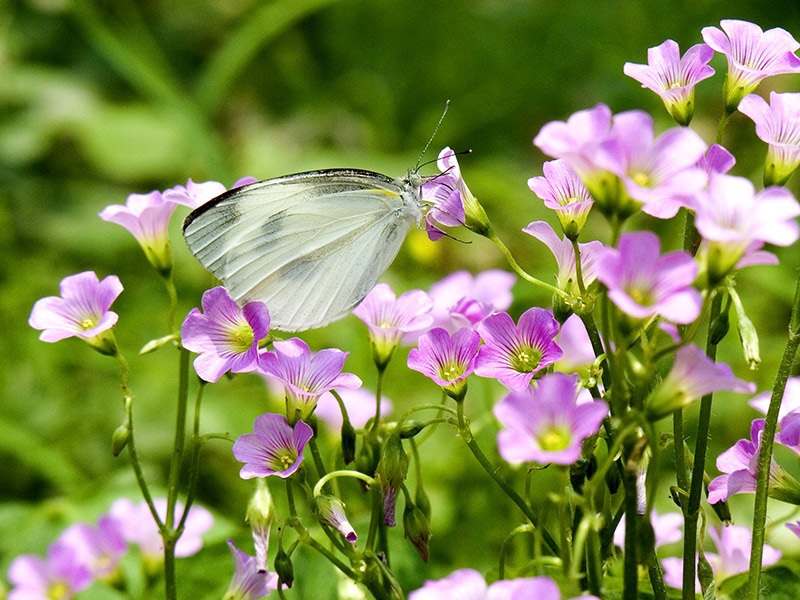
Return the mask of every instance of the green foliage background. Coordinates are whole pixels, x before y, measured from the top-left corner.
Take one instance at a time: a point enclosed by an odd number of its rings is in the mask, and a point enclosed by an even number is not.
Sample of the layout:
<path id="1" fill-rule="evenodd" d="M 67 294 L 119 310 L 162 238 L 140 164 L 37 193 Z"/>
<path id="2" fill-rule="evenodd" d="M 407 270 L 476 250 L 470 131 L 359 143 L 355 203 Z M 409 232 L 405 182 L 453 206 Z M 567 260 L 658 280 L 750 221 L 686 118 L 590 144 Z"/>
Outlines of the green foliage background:
<path id="1" fill-rule="evenodd" d="M 662 2 L 612 0 L 607 2 L 495 0 L 437 2 L 373 0 L 182 1 L 11 0 L 0 6 L 0 391 L 0 571 L 20 552 L 42 552 L 66 525 L 80 519 L 93 521 L 119 495 L 137 496 L 126 460 L 110 457 L 110 434 L 123 418 L 114 363 L 72 340 L 53 345 L 41 343 L 25 321 L 36 298 L 55 294 L 62 277 L 84 270 L 118 274 L 126 289 L 114 307 L 122 315 L 116 333 L 132 364 L 139 446 L 152 482 L 164 482 L 170 447 L 177 358 L 167 350 L 141 357 L 135 352 L 150 339 L 165 334 L 166 294 L 130 235 L 95 216 L 108 204 L 123 203 L 129 193 L 163 189 L 187 181 L 219 180 L 228 185 L 245 174 L 263 178 L 317 168 L 351 166 L 400 175 L 414 164 L 448 98 L 453 105 L 426 159 L 445 145 L 474 152 L 460 160 L 465 177 L 516 256 L 533 273 L 548 280 L 555 264 L 547 251 L 519 230 L 530 221 L 549 218 L 525 182 L 541 172 L 542 157 L 530 142 L 543 124 L 604 101 L 616 112 L 639 107 L 653 112 L 660 130 L 670 125 L 657 97 L 621 74 L 624 62 L 646 62 L 646 49 L 672 37 L 684 48 L 701 41 L 700 28 L 726 18 L 748 19 L 766 28 L 780 26 L 800 37 L 800 5 L 794 2 L 737 2 L 735 8 L 709 0 Z M 442 427 L 423 449 L 434 509 L 431 565 L 423 566 L 397 533 L 396 566 L 408 589 L 461 565 L 491 571 L 512 513 L 449 430 Z M 205 448 L 200 498 L 219 517 L 206 551 L 181 565 L 185 597 L 219 597 L 231 573 L 225 536 L 246 539 L 241 516 L 251 487 L 240 481 L 229 447 L 217 442 Z M 782 265 L 744 273 L 739 282 L 745 305 L 762 335 L 762 368 L 747 373 L 732 334 L 721 357 L 768 389 L 782 348 L 798 251 L 781 251 Z M 387 277 L 397 291 L 426 286 L 456 269 L 478 270 L 504 266 L 498 252 L 463 231 L 455 233 L 470 244 L 447 240 L 431 245 L 415 231 Z M 256 378 L 240 377 L 209 389 L 203 415 L 203 430 L 245 433 L 258 413 L 277 408 Z M 332 346 L 352 351 L 347 367 L 374 386 L 365 327 L 352 318 L 305 337 L 317 348 Z M 752 412 L 741 397 L 721 397 L 714 412 L 714 454 L 747 434 Z M 730 127 L 728 144 L 740 158 L 735 173 L 758 179 L 763 152 L 748 120 L 737 115 Z M 174 247 L 183 315 L 212 281 L 183 248 L 175 218 Z M 699 86 L 695 127 L 711 141 L 719 113 L 724 61 L 714 58 L 717 76 Z M 399 406 L 439 398 L 428 382 L 395 364 L 390 368 L 387 394 Z M 495 427 L 487 411 L 502 390 L 477 381 L 467 402 L 486 448 L 492 449 Z M 298 571 L 298 598 L 331 595 L 331 570 L 303 557 L 315 567 Z M 550 299 L 519 284 L 514 312 Z M 678 247 L 678 225 L 640 221 L 636 225 L 659 228 L 669 247 Z M 768 83 L 780 91 L 800 91 L 799 79 L 787 76 Z M 598 216 L 589 232 L 605 241 L 606 232 Z M 735 499 L 734 508 L 747 515 L 749 499 Z"/>

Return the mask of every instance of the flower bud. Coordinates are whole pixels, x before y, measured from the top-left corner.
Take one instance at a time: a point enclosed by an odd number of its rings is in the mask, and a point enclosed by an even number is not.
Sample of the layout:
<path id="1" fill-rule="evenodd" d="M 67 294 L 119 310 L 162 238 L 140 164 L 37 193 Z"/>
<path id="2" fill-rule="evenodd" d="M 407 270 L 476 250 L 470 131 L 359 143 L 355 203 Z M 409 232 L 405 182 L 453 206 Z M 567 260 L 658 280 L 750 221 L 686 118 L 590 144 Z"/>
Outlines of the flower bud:
<path id="1" fill-rule="evenodd" d="M 710 343 L 717 345 L 722 341 L 729 331 L 730 325 L 729 315 L 728 315 L 727 311 L 720 314 L 711 324 L 711 332 L 709 338 Z"/>
<path id="2" fill-rule="evenodd" d="M 379 482 L 383 500 L 384 522 L 386 526 L 395 526 L 395 506 L 397 493 L 406 478 L 409 462 L 400 438 L 399 432 L 395 430 L 388 438 L 381 452 L 381 456 L 375 472 L 375 477 Z"/>
<path id="3" fill-rule="evenodd" d="M 404 532 L 405 538 L 411 542 L 424 562 L 428 562 L 429 558 L 429 543 L 431 531 L 428 521 L 422 510 L 412 503 L 408 502 L 405 507 L 403 517 Z"/>
<path id="4" fill-rule="evenodd" d="M 349 464 L 353 462 L 355 458 L 357 434 L 354 428 L 349 420 L 349 418 L 345 417 L 342 424 L 341 431 L 341 445 L 344 464 Z"/>
<path id="5" fill-rule="evenodd" d="M 291 559 L 282 547 L 280 547 L 274 559 L 274 569 L 280 580 L 287 588 L 292 588 L 294 578 L 293 569 L 293 565 Z"/>
<path id="6" fill-rule="evenodd" d="M 344 510 L 345 506 L 338 498 L 327 494 L 323 494 L 316 498 L 317 503 L 317 507 L 320 519 L 326 522 L 339 532 L 348 542 L 353 543 L 357 542 L 357 535 L 352 526 L 348 520 Z"/>
<path id="7" fill-rule="evenodd" d="M 425 423 L 418 421 L 408 419 L 404 421 L 404 422 L 399 434 L 401 439 L 409 439 L 414 437 L 424 429 Z"/>
<path id="8" fill-rule="evenodd" d="M 126 447 L 129 440 L 130 434 L 129 424 L 127 419 L 115 430 L 112 436 L 112 452 L 114 457 L 117 457 L 124 449 Z"/>
<path id="9" fill-rule="evenodd" d="M 270 526 L 274 517 L 274 513 L 271 495 L 264 479 L 260 478 L 257 481 L 257 489 L 249 501 L 246 514 L 246 519 L 250 525 L 252 533 L 258 569 L 261 573 L 267 571 L 267 558 Z"/>

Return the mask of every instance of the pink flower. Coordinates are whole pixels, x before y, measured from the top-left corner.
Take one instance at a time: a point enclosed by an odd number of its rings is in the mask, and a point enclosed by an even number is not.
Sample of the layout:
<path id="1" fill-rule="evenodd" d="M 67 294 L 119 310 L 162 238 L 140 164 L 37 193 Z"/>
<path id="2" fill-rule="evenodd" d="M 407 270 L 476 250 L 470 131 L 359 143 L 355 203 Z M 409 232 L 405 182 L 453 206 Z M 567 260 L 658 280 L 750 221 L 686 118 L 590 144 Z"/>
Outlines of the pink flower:
<path id="1" fill-rule="evenodd" d="M 113 503 L 108 514 L 115 522 L 125 540 L 138 545 L 141 552 L 147 561 L 158 564 L 163 560 L 163 542 L 157 525 L 146 502 L 135 503 L 129 499 L 121 498 Z M 193 504 L 185 523 L 184 531 L 175 548 L 175 557 L 186 557 L 196 554 L 202 547 L 202 535 L 212 527 L 214 520 L 210 512 L 201 506 Z M 167 502 L 166 498 L 155 498 L 153 502 L 160 519 L 164 521 L 166 517 Z M 182 503 L 176 502 L 175 510 L 179 518 L 184 508 Z"/>
<path id="2" fill-rule="evenodd" d="M 734 377 L 731 368 L 724 363 L 712 361 L 697 345 L 690 344 L 680 348 L 676 353 L 675 360 L 671 370 L 653 390 L 647 400 L 647 414 L 654 420 L 668 415 L 679 409 L 684 407 L 710 393 L 723 390 L 727 390 L 742 393 L 751 393 L 755 391 L 755 384 Z"/>
<path id="3" fill-rule="evenodd" d="M 658 94 L 673 119 L 680 125 L 688 125 L 691 120 L 694 109 L 694 88 L 698 83 L 714 74 L 714 69 L 708 65 L 714 53 L 713 49 L 705 44 L 698 44 L 690 48 L 681 59 L 678 44 L 672 40 L 666 40 L 661 45 L 648 49 L 648 65 L 626 63 L 623 69 L 624 73 L 641 83 L 643 87 L 651 90 Z"/>
<path id="4" fill-rule="evenodd" d="M 561 225 L 563 233 L 571 240 L 577 240 L 579 234 L 586 222 L 590 210 L 594 202 L 586 187 L 578 176 L 563 159 L 545 162 L 543 166 L 543 176 L 529 179 L 528 186 L 537 196 L 543 200 L 546 207 L 555 211 Z"/>
<path id="5" fill-rule="evenodd" d="M 584 182 L 595 178 L 602 169 L 595 163 L 595 156 L 600 144 L 608 137 L 611 127 L 612 112 L 607 105 L 599 104 L 593 108 L 576 112 L 566 122 L 556 121 L 545 124 L 532 142 L 548 156 L 565 160 L 574 171 Z"/>
<path id="6" fill-rule="evenodd" d="M 784 185 L 790 178 L 800 164 L 800 93 L 788 93 L 780 94 L 773 91 L 770 95 L 770 104 L 756 94 L 749 94 L 741 100 L 738 110 L 754 121 L 758 137 L 768 145 L 764 174 L 764 186 Z"/>
<path id="7" fill-rule="evenodd" d="M 227 543 L 232 553 L 235 569 L 233 577 L 223 597 L 239 600 L 257 600 L 269 595 L 270 590 L 278 588 L 278 574 L 265 572 L 260 569 L 257 558 L 250 556 L 237 548 L 230 538 Z"/>
<path id="8" fill-rule="evenodd" d="M 546 245 L 555 257 L 557 265 L 557 287 L 576 297 L 582 296 L 577 280 L 576 259 L 573 244 L 566 238 L 560 238 L 549 224 L 543 221 L 536 221 L 523 228 L 524 232 L 534 237 Z M 604 247 L 600 241 L 593 241 L 578 244 L 581 260 L 581 269 L 583 284 L 586 288 L 597 279 L 596 267 L 597 260 Z"/>
<path id="9" fill-rule="evenodd" d="M 621 311 L 635 319 L 647 319 L 657 314 L 670 321 L 683 324 L 690 323 L 699 316 L 702 303 L 699 292 L 692 287 L 698 268 L 691 256 L 687 252 L 677 251 L 661 256 L 659 239 L 654 233 L 645 231 L 621 235 L 619 249 L 605 248 L 598 259 L 597 277 L 608 289 L 608 296 Z"/>
<path id="10" fill-rule="evenodd" d="M 92 575 L 88 567 L 80 561 L 79 556 L 67 545 L 57 542 L 48 547 L 47 559 L 32 555 L 22 555 L 15 558 L 9 567 L 8 578 L 13 587 L 8 596 L 8 600 L 43 600 L 56 597 L 60 600 L 68 600 L 92 584 Z"/>
<path id="11" fill-rule="evenodd" d="M 516 280 L 514 274 L 500 270 L 486 270 L 474 276 L 467 271 L 454 272 L 431 286 L 429 295 L 433 302 L 432 314 L 434 318 L 433 326 L 441 327 L 452 333 L 463 327 L 473 327 L 492 313 L 508 309 L 513 299 L 511 290 Z"/>
<path id="12" fill-rule="evenodd" d="M 718 587 L 727 579 L 735 575 L 749 571 L 752 536 L 752 531 L 748 527 L 731 525 L 720 528 L 711 527 L 707 530 L 718 553 L 706 552 L 705 556 L 712 570 L 715 582 Z M 683 588 L 683 559 L 670 557 L 663 560 L 664 580 L 668 585 L 679 589 Z M 766 544 L 763 549 L 762 567 L 766 567 L 777 563 L 781 556 L 781 552 Z M 696 580 L 695 588 L 697 593 L 701 592 L 700 582 Z"/>
<path id="13" fill-rule="evenodd" d="M 683 522 L 683 516 L 679 513 L 671 513 L 659 514 L 656 510 L 652 510 L 650 514 L 650 521 L 655 537 L 654 549 L 665 545 L 679 542 L 683 540 L 683 534 L 682 530 Z M 624 548 L 624 541 L 626 528 L 624 519 L 622 519 L 614 533 L 614 543 L 619 547 Z"/>
<path id="14" fill-rule="evenodd" d="M 435 328 L 419 338 L 419 347 L 411 350 L 408 357 L 408 367 L 424 374 L 431 379 L 449 395 L 459 402 L 466 390 L 466 379 L 473 371 L 476 365 L 478 348 L 481 340 L 478 333 L 468 328 L 463 328 L 451 335 L 445 329 Z"/>
<path id="15" fill-rule="evenodd" d="M 594 363 L 596 357 L 586 328 L 578 315 L 571 314 L 562 325 L 556 340 L 558 344 L 562 349 L 563 355 L 556 365 L 557 370 L 565 372 L 574 372 Z"/>
<path id="16" fill-rule="evenodd" d="M 697 133 L 690 129 L 682 127 L 671 128 L 655 139 L 652 116 L 642 111 L 634 110 L 615 115 L 610 133 L 599 147 L 595 159 L 598 166 L 617 176 L 622 183 L 628 196 L 641 205 L 644 212 L 658 218 L 664 219 L 673 217 L 681 207 L 690 203 L 693 195 L 705 187 L 707 180 L 706 174 L 696 166 L 707 150 L 707 145 Z M 633 209 L 626 209 L 624 200 L 620 206 L 624 209 L 623 215 L 631 213 Z"/>
<path id="17" fill-rule="evenodd" d="M 299 419 L 308 418 L 314 410 L 318 397 L 332 389 L 343 388 L 357 388 L 361 386 L 361 381 L 356 375 L 341 372 L 348 353 L 335 349 L 325 349 L 313 354 L 306 343 L 298 338 L 293 338 L 288 340 L 273 342 L 274 351 L 261 354 L 260 370 L 267 374 L 274 376 L 283 383 L 286 395 L 288 419 L 293 423 Z"/>
<path id="18" fill-rule="evenodd" d="M 743 266 L 740 261 L 759 247 L 752 244 L 765 242 L 781 246 L 791 245 L 798 239 L 799 231 L 795 219 L 800 213 L 800 208 L 792 194 L 784 188 L 773 186 L 756 193 L 753 184 L 746 178 L 712 173 L 707 190 L 696 195 L 696 212 L 695 225 L 703 238 L 700 254 L 705 263 L 705 270 L 710 281 L 713 285 L 735 268 Z"/>
<path id="19" fill-rule="evenodd" d="M 719 144 L 712 144 L 708 149 L 703 157 L 698 161 L 697 166 L 703 170 L 710 177 L 712 173 L 726 173 L 730 171 L 735 164 L 735 157 L 729 151 Z"/>
<path id="20" fill-rule="evenodd" d="M 165 200 L 187 206 L 193 210 L 227 191 L 224 185 L 216 181 L 208 181 L 201 183 L 197 183 L 189 179 L 186 186 L 179 185 L 164 191 L 163 196 Z M 257 179 L 250 177 L 245 177 L 236 181 L 230 189 L 234 189 L 248 184 L 257 182 Z"/>
<path id="21" fill-rule="evenodd" d="M 193 363 L 197 373 L 204 381 L 215 382 L 226 372 L 248 372 L 256 370 L 259 366 L 258 343 L 268 334 L 270 319 L 266 305 L 260 302 L 251 302 L 240 308 L 224 287 L 219 286 L 205 292 L 202 299 L 203 313 L 195 307 L 187 316 L 182 325 L 182 342 L 184 347 L 199 354 Z"/>
<path id="22" fill-rule="evenodd" d="M 708 502 L 713 504 L 722 500 L 726 500 L 737 493 L 754 493 L 756 489 L 756 483 L 758 467 L 758 461 L 765 420 L 757 419 L 752 422 L 749 440 L 741 439 L 730 448 L 719 455 L 716 462 L 717 467 L 723 474 L 713 479 L 708 486 Z M 789 474 L 772 459 L 769 476 L 770 486 L 770 495 L 780 499 L 790 495 L 796 499 L 799 486 Z"/>
<path id="23" fill-rule="evenodd" d="M 554 580 L 545 576 L 499 580 L 487 585 L 482 575 L 473 569 L 461 569 L 440 580 L 427 580 L 421 588 L 410 593 L 408 600 L 519 600 L 533 598 L 540 600 L 561 600 L 561 594 L 558 586 Z M 594 596 L 581 596 L 579 600 L 599 600 Z"/>
<path id="24" fill-rule="evenodd" d="M 100 212 L 99 216 L 106 221 L 118 224 L 128 230 L 137 240 L 151 265 L 164 275 L 172 270 L 172 257 L 168 229 L 170 219 L 177 205 L 173 202 L 165 199 L 160 191 L 153 191 L 148 194 L 129 194 L 125 205 L 110 205 Z"/>
<path id="25" fill-rule="evenodd" d="M 437 227 L 437 223 L 446 226 L 466 225 L 470 229 L 481 235 L 486 235 L 491 228 L 485 212 L 467 186 L 462 176 L 456 154 L 448 146 L 440 151 L 437 162 L 441 175 L 430 178 L 422 185 L 422 199 L 432 205 L 426 216 L 427 231 L 431 240 L 437 240 L 444 233 Z"/>
<path id="26" fill-rule="evenodd" d="M 551 463 L 565 465 L 572 464 L 580 458 L 583 441 L 588 437 L 597 433 L 603 420 L 610 410 L 605 402 L 599 401 L 577 404 L 577 375 L 554 373 L 539 379 L 537 387 L 510 393 L 494 406 L 494 415 L 505 428 L 498 433 L 498 447 L 501 457 L 513 464 L 531 461 L 543 464 Z"/>
<path id="27" fill-rule="evenodd" d="M 512 390 L 522 390 L 529 386 L 534 375 L 562 357 L 563 352 L 554 340 L 558 330 L 558 324 L 550 313 L 545 309 L 534 307 L 522 314 L 516 326 L 508 313 L 503 312 L 492 315 L 483 320 L 477 328 L 485 344 L 479 350 L 475 373 L 480 376 L 498 379 L 504 385 Z"/>
<path id="28" fill-rule="evenodd" d="M 791 413 L 800 409 L 800 377 L 789 377 L 786 384 L 779 411 L 779 423 Z M 758 394 L 748 402 L 751 407 L 765 415 L 767 414 L 772 392 L 769 390 Z"/>
<path id="29" fill-rule="evenodd" d="M 117 350 L 110 331 L 118 319 L 118 315 L 108 309 L 124 289 L 117 276 L 109 276 L 100 281 L 94 272 L 88 271 L 63 278 L 60 284 L 61 297 L 52 296 L 40 299 L 35 303 L 28 321 L 31 327 L 41 330 L 40 339 L 46 342 L 55 342 L 71 337 L 79 337 L 103 353 L 112 354 Z"/>
<path id="30" fill-rule="evenodd" d="M 746 21 L 736 20 L 721 20 L 721 30 L 715 27 L 706 27 L 701 30 L 705 43 L 718 52 L 726 56 L 728 64 L 728 71 L 724 85 L 723 94 L 727 113 L 733 113 L 742 98 L 756 89 L 761 80 L 774 75 L 800 72 L 800 60 L 794 53 L 800 46 L 790 33 L 780 28 L 776 28 L 764 31 L 757 25 Z"/>
<path id="31" fill-rule="evenodd" d="M 404 334 L 420 332 L 428 328 L 433 322 L 434 318 L 430 313 L 434 303 L 423 290 L 414 290 L 406 292 L 398 298 L 389 285 L 382 283 L 376 285 L 352 312 L 368 326 L 372 343 L 373 355 L 378 363 L 388 362 Z"/>
<path id="32" fill-rule="evenodd" d="M 300 419 L 294 425 L 290 425 L 284 415 L 265 413 L 255 419 L 254 432 L 240 436 L 233 445 L 233 453 L 237 460 L 246 464 L 240 469 L 240 477 L 244 479 L 274 475 L 283 478 L 291 476 L 299 467 L 304 458 L 303 451 L 306 445 L 313 435 L 312 428 Z"/>
<path id="33" fill-rule="evenodd" d="M 99 519 L 97 527 L 84 523 L 76 523 L 65 530 L 59 537 L 59 541 L 71 550 L 79 562 L 87 567 L 94 578 L 107 580 L 112 578 L 128 548 L 119 526 L 115 519 L 107 515 Z"/>

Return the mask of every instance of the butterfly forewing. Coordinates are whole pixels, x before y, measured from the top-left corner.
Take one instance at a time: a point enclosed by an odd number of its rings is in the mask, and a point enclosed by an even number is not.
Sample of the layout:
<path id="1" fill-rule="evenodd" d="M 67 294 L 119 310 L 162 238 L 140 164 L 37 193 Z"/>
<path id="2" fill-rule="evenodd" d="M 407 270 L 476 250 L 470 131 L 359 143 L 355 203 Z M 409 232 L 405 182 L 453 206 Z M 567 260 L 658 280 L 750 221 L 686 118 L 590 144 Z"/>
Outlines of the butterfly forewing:
<path id="1" fill-rule="evenodd" d="M 274 327 L 288 331 L 298 331 L 324 325 L 344 316 L 367 294 L 394 259 L 408 231 L 420 215 L 418 188 L 377 173 L 355 170 L 328 170 L 303 173 L 257 183 L 232 190 L 193 211 L 184 222 L 184 234 L 190 249 L 200 262 L 220 279 L 234 298 L 241 304 L 255 300 L 267 303 Z"/>

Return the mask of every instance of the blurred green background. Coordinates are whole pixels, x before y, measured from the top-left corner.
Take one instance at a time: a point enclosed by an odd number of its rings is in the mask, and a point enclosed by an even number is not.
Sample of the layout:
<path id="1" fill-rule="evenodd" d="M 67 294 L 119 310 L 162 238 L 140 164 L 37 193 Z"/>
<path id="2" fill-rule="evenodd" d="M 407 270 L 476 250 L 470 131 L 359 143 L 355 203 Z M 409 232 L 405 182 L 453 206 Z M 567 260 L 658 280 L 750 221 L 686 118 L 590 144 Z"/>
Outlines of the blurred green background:
<path id="1" fill-rule="evenodd" d="M 437 2 L 373 0 L 183 1 L 9 0 L 0 7 L 0 325 L 0 573 L 19 552 L 42 552 L 66 525 L 79 519 L 94 520 L 119 495 L 138 497 L 125 459 L 110 456 L 110 434 L 123 418 L 115 364 L 74 340 L 44 345 L 26 322 L 35 299 L 55 293 L 62 277 L 85 270 L 118 275 L 126 289 L 113 308 L 121 315 L 116 334 L 131 363 L 139 443 L 149 477 L 157 486 L 164 481 L 170 447 L 177 358 L 166 349 L 143 357 L 135 353 L 150 339 L 166 334 L 166 294 L 131 236 L 96 216 L 107 204 L 123 204 L 128 194 L 213 178 L 227 185 L 246 174 L 262 178 L 325 167 L 358 167 L 400 176 L 414 165 L 448 98 L 453 105 L 425 159 L 433 159 L 443 145 L 474 151 L 460 160 L 467 182 L 524 268 L 549 281 L 555 263 L 547 250 L 519 230 L 532 220 L 549 218 L 525 182 L 541 172 L 542 157 L 530 142 L 543 124 L 604 101 L 616 112 L 639 107 L 654 113 L 659 131 L 671 126 L 658 98 L 621 73 L 624 62 L 646 62 L 646 49 L 671 37 L 684 49 L 701 41 L 700 28 L 735 17 L 800 34 L 800 3 L 737 1 L 735 9 L 711 0 L 671 2 L 612 0 L 607 2 L 495 0 Z M 398 567 L 408 589 L 461 565 L 492 570 L 498 545 L 518 518 L 489 485 L 451 431 L 443 427 L 422 447 L 435 509 L 431 565 L 423 568 L 396 531 Z M 225 536 L 247 537 L 240 525 L 250 486 L 240 481 L 228 445 L 213 443 L 205 448 L 200 498 L 220 518 L 209 546 L 184 572 L 186 597 L 219 597 L 231 573 Z M 740 294 L 762 337 L 763 366 L 747 373 L 734 334 L 720 355 L 761 389 L 769 387 L 781 350 L 799 257 L 792 249 L 780 252 L 782 265 L 740 275 Z M 500 254 L 467 232 L 457 231 L 466 244 L 446 239 L 433 246 L 415 231 L 386 278 L 398 292 L 429 285 L 452 271 L 504 267 Z M 203 430 L 244 433 L 258 414 L 279 404 L 266 404 L 264 386 L 256 377 L 239 377 L 209 389 L 204 407 Z M 352 316 L 305 338 L 316 348 L 331 346 L 352 351 L 346 367 L 374 387 L 365 328 Z M 174 221 L 175 275 L 185 315 L 212 280 L 190 257 L 179 235 L 180 210 Z M 742 398 L 721 396 L 715 408 L 714 453 L 747 434 L 752 412 Z M 727 141 L 739 159 L 735 172 L 759 181 L 764 149 L 755 137 L 751 122 L 739 115 L 730 124 Z M 405 373 L 402 352 L 390 368 L 386 393 L 399 407 L 439 397 L 421 376 Z M 699 85 L 695 128 L 712 142 L 718 114 L 725 61 L 715 56 L 716 77 Z M 491 454 L 495 430 L 486 410 L 502 393 L 499 387 L 476 381 L 472 395 L 472 415 Z M 299 598 L 332 594 L 330 569 L 298 575 Z M 678 247 L 680 224 L 639 220 L 635 226 L 658 228 L 670 248 Z M 514 313 L 549 299 L 518 283 Z M 765 84 L 781 91 L 800 91 L 800 78 L 783 76 Z M 602 222 L 595 216 L 589 233 L 607 240 Z M 747 513 L 751 499 L 735 499 L 734 508 Z"/>

